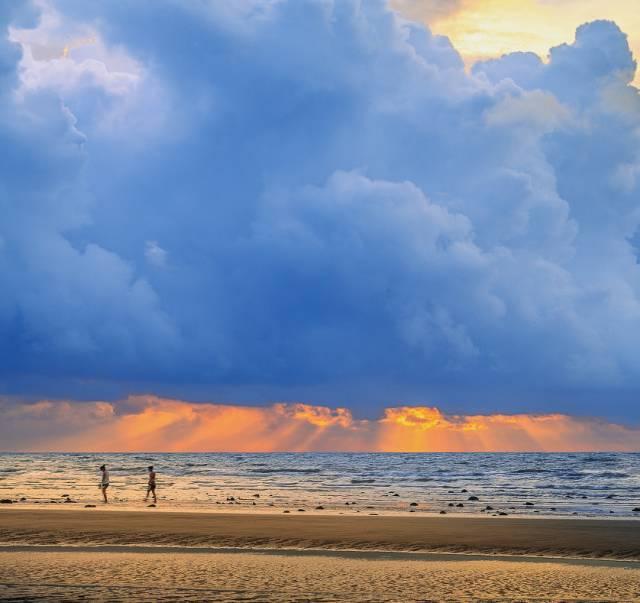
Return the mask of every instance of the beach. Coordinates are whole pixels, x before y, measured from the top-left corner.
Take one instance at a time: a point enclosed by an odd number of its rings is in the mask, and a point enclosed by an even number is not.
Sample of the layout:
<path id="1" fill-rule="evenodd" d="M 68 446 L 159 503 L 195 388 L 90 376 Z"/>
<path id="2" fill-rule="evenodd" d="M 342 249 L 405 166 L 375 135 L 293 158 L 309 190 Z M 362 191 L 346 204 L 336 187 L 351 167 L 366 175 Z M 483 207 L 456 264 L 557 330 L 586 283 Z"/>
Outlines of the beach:
<path id="1" fill-rule="evenodd" d="M 28 545 L 89 545 L 211 547 L 247 547 L 412 552 L 434 552 L 552 556 L 617 559 L 640 561 L 640 520 L 593 520 L 534 518 L 438 516 L 434 517 L 360 516 L 313 515 L 302 512 L 286 514 L 181 512 L 146 509 L 142 511 L 104 511 L 99 508 L 70 509 L 66 506 L 58 509 L 0 509 L 0 543 Z"/>
<path id="2" fill-rule="evenodd" d="M 336 601 L 487 600 L 495 601 L 564 600 L 618 601 L 640 600 L 640 521 L 618 520 L 489 517 L 353 516 L 259 513 L 189 513 L 151 509 L 134 511 L 64 508 L 50 509 L 0 508 L 0 598 L 29 598 L 33 600 L 74 600 L 78 598 L 120 600 Z"/>
<path id="3" fill-rule="evenodd" d="M 125 601 L 314 601 L 514 601 L 634 601 L 640 597 L 639 572 L 623 563 L 613 566 L 594 563 L 567 563 L 460 557 L 456 559 L 438 557 L 410 559 L 388 555 L 365 556 L 358 553 L 340 556 L 334 553 L 306 555 L 280 552 L 210 552 L 206 554 L 182 551 L 160 552 L 145 549 L 138 552 L 116 552 L 59 550 L 55 552 L 0 552 L 0 598 L 27 599 L 31 601 L 94 600 Z"/>
<path id="4" fill-rule="evenodd" d="M 0 600 L 59 601 L 91 600 L 140 601 L 640 601 L 640 522 L 637 508 L 640 489 L 640 454 L 352 454 L 348 453 L 270 454 L 26 454 L 0 454 L 0 500 L 10 501 L 0 505 Z M 153 464 L 158 472 L 158 504 L 144 502 L 147 466 Z M 97 468 L 103 461 L 110 469 L 109 505 L 101 502 Z"/>

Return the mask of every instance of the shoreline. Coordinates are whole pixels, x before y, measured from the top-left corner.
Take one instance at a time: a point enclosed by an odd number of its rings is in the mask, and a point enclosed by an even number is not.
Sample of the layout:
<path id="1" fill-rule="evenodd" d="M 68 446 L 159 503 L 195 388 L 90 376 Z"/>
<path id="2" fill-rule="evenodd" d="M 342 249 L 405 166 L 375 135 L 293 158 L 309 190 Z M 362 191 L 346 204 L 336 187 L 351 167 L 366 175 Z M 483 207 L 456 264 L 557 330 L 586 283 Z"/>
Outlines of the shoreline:
<path id="1" fill-rule="evenodd" d="M 106 505 L 99 501 L 74 501 L 75 504 L 65 504 L 63 499 L 59 501 L 46 501 L 41 503 L 14 501 L 12 505 L 0 505 L 0 514 L 5 511 L 62 512 L 77 512 L 86 510 L 92 512 L 121 513 L 135 512 L 140 513 L 185 513 L 197 515 L 239 515 L 254 516 L 258 515 L 279 516 L 283 514 L 299 515 L 300 511 L 295 505 L 272 507 L 260 507 L 254 508 L 248 505 L 201 505 L 177 504 L 173 501 L 159 501 L 156 507 L 148 508 L 151 501 L 136 503 L 115 501 Z M 442 514 L 438 508 L 419 508 L 412 511 L 408 509 L 350 509 L 346 511 L 339 508 L 323 508 L 319 511 L 313 507 L 306 507 L 303 512 L 305 516 L 358 517 L 391 517 L 413 519 L 425 517 L 444 520 L 464 518 L 482 519 L 499 517 L 497 511 L 483 512 L 479 509 L 471 511 L 458 512 L 454 509 Z M 513 512 L 500 517 L 501 521 L 520 519 L 541 520 L 635 522 L 640 523 L 640 513 L 626 516 L 547 513 L 543 511 L 529 514 Z"/>
<path id="2" fill-rule="evenodd" d="M 4 509 L 0 509 L 0 546 L 64 546 L 68 547 L 125 546 L 215 550 L 227 549 L 326 551 L 426 554 L 464 554 L 555 559 L 580 559 L 640 561 L 640 523 L 636 520 L 499 517 L 346 515 L 198 512 L 161 511 L 161 517 L 155 517 L 157 508 L 137 511 L 90 509 Z"/>
<path id="3" fill-rule="evenodd" d="M 640 519 L 637 485 L 640 479 L 640 456 L 628 454 L 489 454 L 352 454 L 327 452 L 304 454 L 199 454 L 130 453 L 126 454 L 46 454 L 0 455 L 0 499 L 11 499 L 13 508 L 81 508 L 87 503 L 103 508 L 96 467 L 105 462 L 110 471 L 109 503 L 105 509 L 145 510 L 146 468 L 150 463 L 157 467 L 160 502 L 155 512 L 174 511 L 240 513 L 296 513 L 302 507 L 308 515 L 342 515 L 427 516 L 446 515 L 548 518 Z"/>

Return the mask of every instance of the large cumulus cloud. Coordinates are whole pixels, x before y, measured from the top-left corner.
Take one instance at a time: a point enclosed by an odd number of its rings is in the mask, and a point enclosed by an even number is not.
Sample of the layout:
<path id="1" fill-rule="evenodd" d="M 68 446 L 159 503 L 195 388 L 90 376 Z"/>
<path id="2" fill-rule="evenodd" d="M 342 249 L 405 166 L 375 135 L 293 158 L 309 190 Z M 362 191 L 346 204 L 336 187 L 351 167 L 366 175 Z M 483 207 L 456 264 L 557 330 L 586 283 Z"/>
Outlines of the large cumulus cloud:
<path id="1" fill-rule="evenodd" d="M 2 185 L 0 189 L 0 287 L 2 294 L 0 301 L 0 350 L 3 378 L 10 380 L 23 374 L 48 375 L 63 378 L 94 377 L 101 373 L 113 377 L 112 371 L 126 370 L 124 362 L 136 362 L 148 353 L 160 358 L 147 343 L 151 334 L 162 334 L 169 345 L 175 328 L 159 307 L 157 296 L 147 281 L 136 274 L 135 267 L 117 254 L 92 240 L 76 246 L 67 234 L 91 222 L 92 185 L 85 181 L 82 172 L 87 159 L 87 137 L 78 129 L 76 118 L 54 90 L 42 90 L 17 98 L 20 48 L 7 40 L 7 18 L 4 24 L 2 107 L 0 136 L 3 152 L 0 174 Z M 18 16 L 22 15 L 18 5 L 11 3 Z"/>
<path id="2" fill-rule="evenodd" d="M 164 393 L 204 397 L 222 392 L 236 398 L 302 397 L 354 404 L 360 411 L 393 399 L 437 401 L 455 410 L 559 409 L 637 419 L 629 400 L 640 386 L 640 366 L 633 337 L 640 324 L 640 273 L 637 266 L 640 110 L 638 91 L 631 86 L 635 65 L 623 33 L 611 22 L 597 22 L 579 27 L 575 41 L 552 50 L 548 64 L 526 53 L 478 64 L 469 75 L 449 41 L 397 16 L 381 1 L 346 0 L 94 3 L 60 0 L 44 7 L 65 28 L 91 31 L 99 46 L 43 63 L 33 58 L 29 40 L 53 20 L 41 21 L 28 39 L 25 24 L 14 24 L 12 38 L 26 40 L 21 64 L 15 45 L 5 44 L 2 63 L 10 66 L 4 99 L 10 108 L 3 133 L 13 161 L 3 163 L 2 282 L 3 379 L 9 392 L 50 376 L 85 395 L 95 395 L 98 381 Z"/>

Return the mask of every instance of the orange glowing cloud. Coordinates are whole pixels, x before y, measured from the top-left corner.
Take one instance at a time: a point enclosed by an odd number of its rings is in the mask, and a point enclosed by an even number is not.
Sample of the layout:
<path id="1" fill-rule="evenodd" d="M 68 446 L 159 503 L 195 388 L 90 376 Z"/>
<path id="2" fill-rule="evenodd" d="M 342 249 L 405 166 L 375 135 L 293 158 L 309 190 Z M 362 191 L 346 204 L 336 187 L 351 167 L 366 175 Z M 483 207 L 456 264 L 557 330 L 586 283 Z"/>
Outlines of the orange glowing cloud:
<path id="1" fill-rule="evenodd" d="M 317 406 L 295 403 L 279 403 L 264 407 L 193 403 L 150 396 L 136 396 L 117 403 L 96 402 L 42 401 L 35 403 L 0 402 L 0 449 L 7 451 L 195 451 L 243 451 L 258 452 L 281 451 L 404 451 L 590 451 L 601 450 L 636 451 L 640 449 L 640 428 L 560 414 L 532 415 L 448 415 L 433 407 L 395 407 L 386 409 L 383 416 L 376 420 L 356 420 L 348 409 Z"/>

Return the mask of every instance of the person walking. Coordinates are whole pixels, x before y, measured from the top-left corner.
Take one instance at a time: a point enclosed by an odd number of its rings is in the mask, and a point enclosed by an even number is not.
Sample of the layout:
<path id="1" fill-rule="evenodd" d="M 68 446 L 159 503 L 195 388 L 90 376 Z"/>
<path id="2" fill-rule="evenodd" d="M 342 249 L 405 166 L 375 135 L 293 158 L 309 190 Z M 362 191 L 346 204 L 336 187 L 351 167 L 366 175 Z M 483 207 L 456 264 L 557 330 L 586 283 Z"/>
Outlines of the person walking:
<path id="1" fill-rule="evenodd" d="M 152 494 L 154 503 L 157 503 L 156 488 L 156 473 L 153 466 L 148 466 L 148 484 L 147 493 L 144 500 L 145 502 L 148 500 L 149 494 Z"/>
<path id="2" fill-rule="evenodd" d="M 102 493 L 105 505 L 108 502 L 107 493 L 107 489 L 109 486 L 109 472 L 104 464 L 100 466 L 100 470 L 102 473 L 101 482 L 99 486 Z"/>

